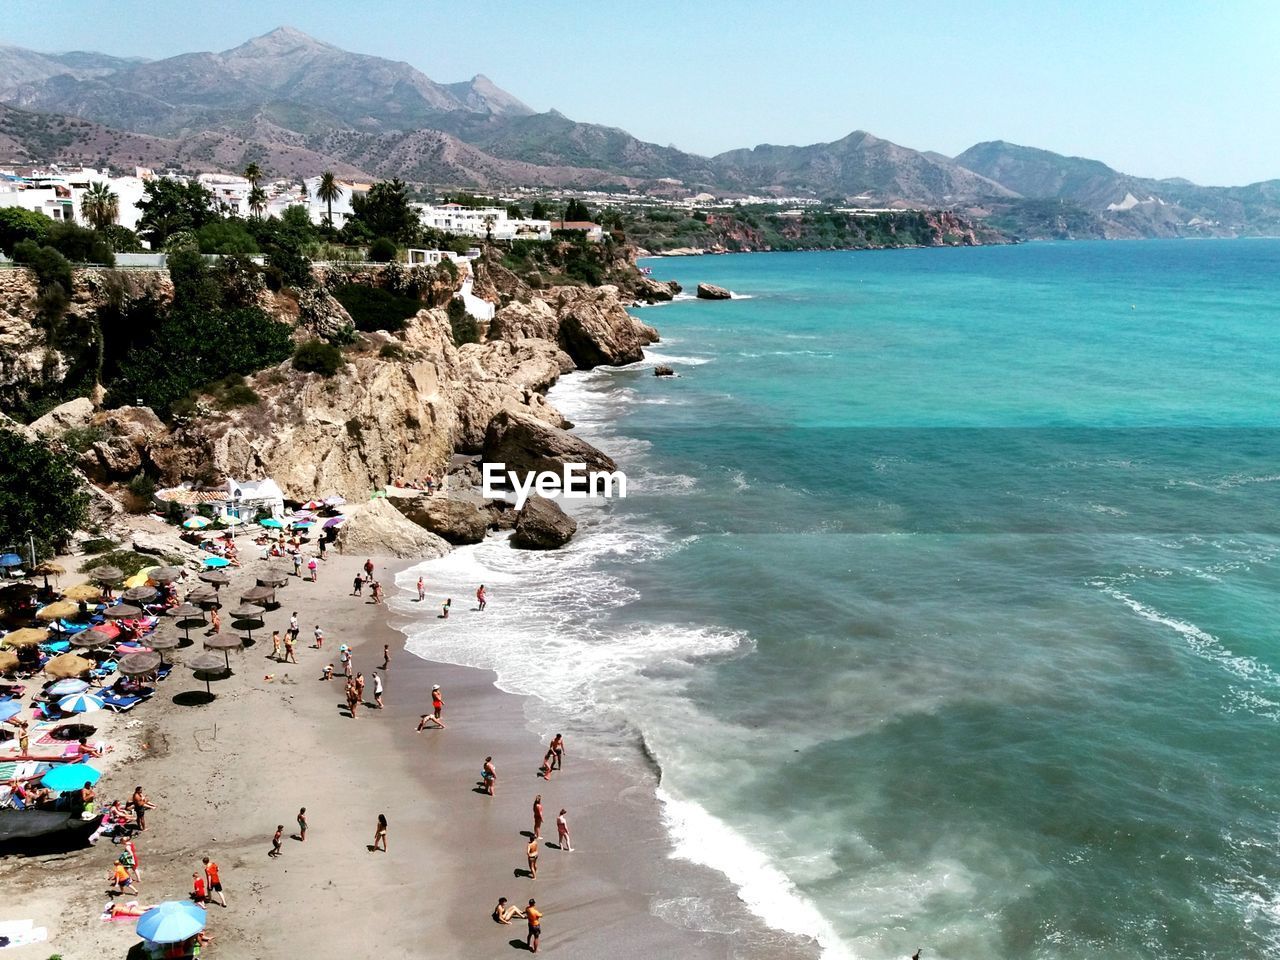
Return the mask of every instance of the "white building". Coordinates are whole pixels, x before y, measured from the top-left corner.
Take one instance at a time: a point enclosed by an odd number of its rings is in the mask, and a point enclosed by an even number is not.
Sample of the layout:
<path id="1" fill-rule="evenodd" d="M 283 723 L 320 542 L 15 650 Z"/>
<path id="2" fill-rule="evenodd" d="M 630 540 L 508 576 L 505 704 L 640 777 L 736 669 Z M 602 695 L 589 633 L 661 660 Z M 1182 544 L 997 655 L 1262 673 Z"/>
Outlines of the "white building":
<path id="1" fill-rule="evenodd" d="M 418 211 L 423 227 L 438 230 L 450 234 L 480 238 L 490 237 L 495 240 L 531 239 L 536 240 L 550 240 L 551 224 L 545 220 L 518 219 L 510 218 L 505 207 L 468 207 L 453 203 L 434 205 L 415 203 L 413 207 Z"/>
<path id="2" fill-rule="evenodd" d="M 81 222 L 80 203 L 85 192 L 94 183 L 105 183 L 117 197 L 118 206 L 117 222 L 131 230 L 136 228 L 140 215 L 137 204 L 144 196 L 144 183 L 153 175 L 149 169 L 137 168 L 132 176 L 112 177 L 108 171 L 89 168 L 66 169 L 53 166 L 45 170 L 32 170 L 21 176 L 17 171 L 0 171 L 0 207 L 17 207 L 41 212 L 53 219 L 62 222 Z"/>
<path id="3" fill-rule="evenodd" d="M 339 196 L 332 201 L 333 227 L 341 230 L 353 213 L 351 201 L 353 196 L 367 194 L 372 184 L 337 179 L 336 183 L 339 190 Z M 328 215 L 329 205 L 318 197 L 321 179 L 320 175 L 304 179 L 305 197 L 299 196 L 299 202 L 307 206 L 312 222 L 316 224 L 323 223 Z"/>

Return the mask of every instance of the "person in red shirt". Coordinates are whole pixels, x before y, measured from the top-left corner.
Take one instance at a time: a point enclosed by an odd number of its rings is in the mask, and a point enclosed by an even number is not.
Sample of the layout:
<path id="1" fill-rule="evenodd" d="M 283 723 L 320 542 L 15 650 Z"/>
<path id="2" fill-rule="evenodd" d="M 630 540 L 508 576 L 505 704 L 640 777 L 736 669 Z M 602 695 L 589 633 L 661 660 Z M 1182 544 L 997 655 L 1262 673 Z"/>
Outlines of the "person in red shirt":
<path id="1" fill-rule="evenodd" d="M 197 904 L 203 906 L 206 900 L 206 882 L 204 878 L 199 872 L 193 873 L 193 883 L 192 900 Z"/>
<path id="2" fill-rule="evenodd" d="M 208 882 L 209 897 L 213 898 L 215 894 L 218 901 L 225 909 L 227 904 L 220 879 L 218 865 L 207 856 L 203 858 L 204 871 Z"/>

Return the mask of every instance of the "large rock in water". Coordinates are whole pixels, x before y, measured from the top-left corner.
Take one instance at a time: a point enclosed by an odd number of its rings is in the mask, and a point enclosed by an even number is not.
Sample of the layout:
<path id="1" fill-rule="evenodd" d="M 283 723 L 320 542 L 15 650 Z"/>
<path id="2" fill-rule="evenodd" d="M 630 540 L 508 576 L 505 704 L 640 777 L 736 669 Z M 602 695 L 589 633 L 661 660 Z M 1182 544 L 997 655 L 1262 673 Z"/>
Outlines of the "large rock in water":
<path id="1" fill-rule="evenodd" d="M 700 299 L 717 300 L 727 300 L 732 298 L 732 292 L 724 288 L 711 284 L 701 283 L 697 286 L 696 293 L 696 297 Z"/>
<path id="2" fill-rule="evenodd" d="M 542 550 L 559 548 L 571 539 L 577 528 L 576 522 L 564 512 L 556 502 L 534 494 L 529 498 L 517 516 L 511 543 L 516 548 Z"/>
<path id="3" fill-rule="evenodd" d="M 582 370 L 604 365 L 617 366 L 635 362 L 643 358 L 643 346 L 659 341 L 657 331 L 628 314 L 615 287 L 606 285 L 598 288 L 561 287 L 554 290 L 554 303 L 559 322 L 557 342 Z"/>
<path id="4" fill-rule="evenodd" d="M 410 520 L 454 545 L 477 543 L 484 540 L 491 516 L 480 499 L 464 495 L 452 496 L 439 494 L 432 496 L 421 496 L 410 498 L 395 498 L 391 503 Z"/>
<path id="5" fill-rule="evenodd" d="M 451 548 L 445 540 L 411 521 L 384 498 L 378 497 L 362 503 L 348 505 L 344 510 L 348 519 L 339 530 L 337 542 L 341 552 L 370 556 L 392 556 L 408 559 L 433 559 L 448 553 Z"/>
<path id="6" fill-rule="evenodd" d="M 634 285 L 635 296 L 637 300 L 649 303 L 666 302 L 671 301 L 677 293 L 681 292 L 681 285 L 676 281 L 660 281 L 648 276 L 642 276 Z"/>
<path id="7" fill-rule="evenodd" d="M 496 415 L 488 425 L 483 446 L 483 460 L 487 463 L 503 463 L 507 471 L 515 471 L 523 477 L 531 472 L 551 471 L 559 473 L 564 464 L 583 463 L 589 471 L 614 471 L 616 463 L 604 453 L 583 440 L 547 423 L 523 414 L 504 411 Z"/>

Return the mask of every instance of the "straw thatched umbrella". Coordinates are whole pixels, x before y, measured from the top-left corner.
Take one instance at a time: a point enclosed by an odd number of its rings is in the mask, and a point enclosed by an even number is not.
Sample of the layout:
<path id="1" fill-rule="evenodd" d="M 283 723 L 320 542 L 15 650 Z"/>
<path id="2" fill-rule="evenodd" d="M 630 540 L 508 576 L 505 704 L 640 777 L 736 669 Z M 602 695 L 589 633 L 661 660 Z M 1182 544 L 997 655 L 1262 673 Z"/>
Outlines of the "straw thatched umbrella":
<path id="1" fill-rule="evenodd" d="M 13 631 L 4 637 L 0 644 L 8 647 L 15 648 L 26 646 L 33 646 L 45 641 L 49 635 L 49 630 L 42 628 L 22 628 Z"/>
<path id="2" fill-rule="evenodd" d="M 62 592 L 65 599 L 76 601 L 96 601 L 100 599 L 102 595 L 102 591 L 100 587 L 87 583 L 75 585 Z"/>
<path id="3" fill-rule="evenodd" d="M 72 646 L 83 649 L 93 649 L 113 643 L 117 638 L 95 629 L 87 629 L 76 634 L 69 639 Z"/>
<path id="4" fill-rule="evenodd" d="M 151 601 L 156 597 L 158 592 L 154 586 L 144 585 L 129 588 L 121 595 L 123 599 L 135 603 L 145 603 Z"/>
<path id="5" fill-rule="evenodd" d="M 241 596 L 242 602 L 267 605 L 275 602 L 275 587 L 264 585 L 259 585 L 245 591 Z"/>
<path id="6" fill-rule="evenodd" d="M 187 666 L 198 674 L 203 673 L 208 695 L 213 697 L 209 683 L 209 675 L 219 675 L 229 672 L 229 664 L 218 660 L 215 653 L 203 653 L 188 661 Z"/>
<path id="7" fill-rule="evenodd" d="M 75 654 L 65 653 L 50 660 L 43 666 L 43 672 L 50 677 L 59 678 L 65 678 L 78 677 L 92 670 L 96 665 L 93 661 Z"/>
<path id="8" fill-rule="evenodd" d="M 114 620 L 134 619 L 139 617 L 144 613 L 139 607 L 123 603 L 106 608 L 105 613 L 106 618 Z"/>
<path id="9" fill-rule="evenodd" d="M 90 570 L 88 575 L 94 582 L 101 583 L 116 583 L 124 578 L 124 573 L 120 568 L 108 565 L 104 565 Z"/>
<path id="10" fill-rule="evenodd" d="M 160 665 L 164 667 L 164 658 L 163 651 L 177 648 L 180 644 L 180 639 L 175 635 L 163 635 L 155 634 L 148 638 L 147 644 L 160 655 Z"/>
<path id="11" fill-rule="evenodd" d="M 229 650 L 234 649 L 242 649 L 242 642 L 239 637 L 228 634 L 218 634 L 205 639 L 204 646 L 210 650 L 221 650 L 224 654 L 227 669 L 229 670 Z"/>
<path id="12" fill-rule="evenodd" d="M 261 585 L 265 585 L 279 587 L 287 584 L 292 574 L 292 570 L 288 570 L 278 567 L 270 567 L 257 576 L 257 582 Z"/>
<path id="13" fill-rule="evenodd" d="M 220 569 L 210 569 L 202 571 L 198 574 L 199 579 L 204 582 L 213 585 L 216 589 L 229 583 L 231 579 L 231 575 Z"/>
<path id="14" fill-rule="evenodd" d="M 126 676 L 140 676 L 153 673 L 162 665 L 164 659 L 157 653 L 136 653 L 127 655 L 120 660 L 117 667 L 118 672 Z"/>
<path id="15" fill-rule="evenodd" d="M 183 573 L 182 569 L 176 566 L 158 566 L 150 572 L 149 577 L 154 583 L 169 583 L 179 579 Z"/>
<path id="16" fill-rule="evenodd" d="M 17 654 L 11 651 L 0 651 L 0 674 L 5 673 L 14 669 L 19 665 L 19 659 Z"/>
<path id="17" fill-rule="evenodd" d="M 62 619 L 74 616 L 79 613 L 79 604 L 69 600 L 61 600 L 47 605 L 36 612 L 36 619 L 44 621 L 50 621 Z"/>
<path id="18" fill-rule="evenodd" d="M 265 612 L 264 608 L 250 604 L 243 604 L 240 607 L 232 611 L 230 615 L 238 621 L 249 623 L 256 622 L 261 626 Z M 246 626 L 246 630 L 250 641 L 252 641 L 252 627 Z"/>
<path id="19" fill-rule="evenodd" d="M 187 602 L 198 604 L 209 604 L 217 602 L 218 598 L 217 592 L 213 587 L 202 585 L 192 589 L 187 595 Z"/>
<path id="20" fill-rule="evenodd" d="M 190 641 L 190 622 L 195 619 L 205 620 L 205 614 L 202 608 L 191 602 L 185 602 L 167 610 L 166 614 L 175 618 L 183 630 L 185 639 Z"/>
<path id="21" fill-rule="evenodd" d="M 44 588 L 46 592 L 50 589 L 49 580 L 50 575 L 56 577 L 66 573 L 66 569 L 61 565 L 54 561 L 50 560 L 46 560 L 37 565 L 32 571 L 33 574 L 42 576 L 44 579 Z"/>

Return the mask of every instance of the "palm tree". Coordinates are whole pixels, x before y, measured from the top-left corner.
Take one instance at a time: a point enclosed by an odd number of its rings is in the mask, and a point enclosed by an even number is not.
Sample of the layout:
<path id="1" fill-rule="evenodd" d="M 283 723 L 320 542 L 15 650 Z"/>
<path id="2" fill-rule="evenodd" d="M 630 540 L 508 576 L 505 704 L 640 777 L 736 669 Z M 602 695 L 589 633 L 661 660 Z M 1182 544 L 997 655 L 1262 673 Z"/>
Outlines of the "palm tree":
<path id="1" fill-rule="evenodd" d="M 254 185 L 249 192 L 247 199 L 250 210 L 253 215 L 260 217 L 267 204 L 267 196 L 265 192 L 261 187 Z"/>
<path id="2" fill-rule="evenodd" d="M 321 176 L 317 191 L 316 197 L 327 204 L 327 221 L 330 227 L 333 227 L 332 209 L 333 201 L 341 197 L 342 191 L 332 171 L 325 171 Z"/>
<path id="3" fill-rule="evenodd" d="M 93 182 L 81 197 L 81 213 L 85 220 L 96 230 L 104 230 L 115 222 L 119 211 L 118 197 L 104 182 Z"/>
<path id="4" fill-rule="evenodd" d="M 492 229 L 496 222 L 496 217 L 492 214 L 486 214 L 483 218 L 486 234 L 486 243 L 492 243 Z"/>
<path id="5" fill-rule="evenodd" d="M 256 187 L 262 177 L 262 170 L 256 162 L 250 162 L 245 169 L 243 175 L 252 185 Z"/>

